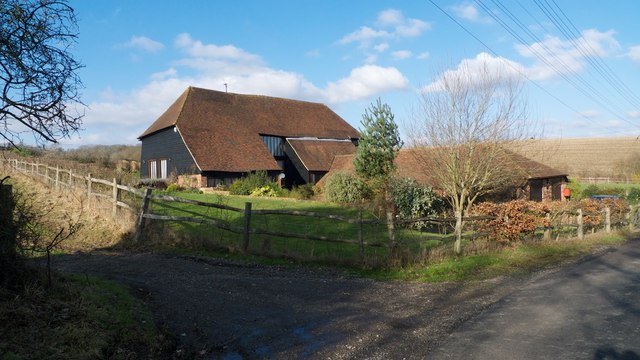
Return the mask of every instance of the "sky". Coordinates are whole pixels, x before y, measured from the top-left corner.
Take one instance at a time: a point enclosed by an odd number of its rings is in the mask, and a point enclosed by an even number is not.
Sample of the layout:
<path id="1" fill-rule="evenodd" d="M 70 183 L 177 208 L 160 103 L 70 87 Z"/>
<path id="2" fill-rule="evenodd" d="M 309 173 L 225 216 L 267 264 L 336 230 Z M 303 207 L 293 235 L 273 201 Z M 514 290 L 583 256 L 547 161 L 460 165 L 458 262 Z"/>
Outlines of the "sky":
<path id="1" fill-rule="evenodd" d="M 82 100 L 85 105 L 82 131 L 60 142 L 63 147 L 103 144 L 138 144 L 137 137 L 166 110 L 188 86 L 245 94 L 256 94 L 324 103 L 357 129 L 361 128 L 362 113 L 378 98 L 391 107 L 404 139 L 410 138 L 422 92 L 434 87 L 443 73 L 479 68 L 481 64 L 505 70 L 512 76 L 522 78 L 528 109 L 528 122 L 539 124 L 544 138 L 567 138 L 601 136 L 639 136 L 640 129 L 640 28 L 637 24 L 640 2 L 636 0 L 500 0 L 454 1 L 439 0 L 405 1 L 357 0 L 185 1 L 69 0 L 78 18 L 79 38 L 73 54 L 84 66 L 79 73 L 83 83 Z"/>

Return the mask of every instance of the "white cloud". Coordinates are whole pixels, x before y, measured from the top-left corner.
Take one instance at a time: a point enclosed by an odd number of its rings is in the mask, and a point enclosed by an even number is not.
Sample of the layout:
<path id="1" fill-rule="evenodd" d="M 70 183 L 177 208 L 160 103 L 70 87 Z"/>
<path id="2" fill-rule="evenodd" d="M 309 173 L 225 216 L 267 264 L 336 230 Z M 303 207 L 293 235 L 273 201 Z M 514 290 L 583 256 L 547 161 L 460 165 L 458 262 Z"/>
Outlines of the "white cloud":
<path id="1" fill-rule="evenodd" d="M 583 118 L 587 118 L 591 119 L 599 117 L 601 115 L 600 112 L 599 112 L 595 110 L 587 110 L 576 113 L 578 116 Z"/>
<path id="2" fill-rule="evenodd" d="M 366 46 L 372 40 L 380 38 L 384 38 L 389 37 L 390 34 L 386 31 L 382 30 L 376 30 L 366 26 L 364 26 L 359 29 L 345 36 L 339 40 L 338 44 L 348 44 L 354 42 L 359 42 L 362 46 Z"/>
<path id="3" fill-rule="evenodd" d="M 150 74 L 148 83 L 126 92 L 122 92 L 106 89 L 99 98 L 89 103 L 84 120 L 84 126 L 87 130 L 81 133 L 82 139 L 74 139 L 67 144 L 94 143 L 108 144 L 125 143 L 135 143 L 138 136 L 159 116 L 165 111 L 188 86 L 193 86 L 224 91 L 224 83 L 228 84 L 228 92 L 251 94 L 258 94 L 335 104 L 367 99 L 383 92 L 404 89 L 408 87 L 408 81 L 397 68 L 366 65 L 353 69 L 348 76 L 320 87 L 316 86 L 299 73 L 271 68 L 265 65 L 259 56 L 231 45 L 204 44 L 191 38 L 188 34 L 180 34 L 177 38 L 175 45 L 182 57 L 172 62 L 166 70 Z"/>
<path id="4" fill-rule="evenodd" d="M 424 21 L 416 19 L 409 19 L 404 23 L 399 25 L 395 28 L 395 32 L 398 36 L 403 37 L 415 37 L 421 35 L 425 30 L 429 30 L 432 26 L 430 24 Z"/>
<path id="5" fill-rule="evenodd" d="M 482 17 L 479 12 L 475 4 L 471 3 L 465 3 L 467 2 L 449 7 L 457 17 L 473 22 L 486 23 L 490 23 L 492 22 L 491 18 L 487 17 Z"/>
<path id="6" fill-rule="evenodd" d="M 151 74 L 151 79 L 154 80 L 161 80 L 176 77 L 177 75 L 177 71 L 176 69 L 172 67 L 164 71 L 158 72 Z"/>
<path id="7" fill-rule="evenodd" d="M 627 54 L 629 58 L 630 58 L 635 62 L 640 63 L 640 45 L 636 45 L 638 46 L 633 46 L 629 48 L 629 50 Z"/>
<path id="8" fill-rule="evenodd" d="M 421 53 L 416 57 L 421 60 L 425 60 L 429 58 L 430 57 L 430 53 L 428 52 L 423 52 Z"/>
<path id="9" fill-rule="evenodd" d="M 412 56 L 412 52 L 407 50 L 401 50 L 399 51 L 395 51 L 391 54 L 393 58 L 401 60 L 410 58 Z"/>
<path id="10" fill-rule="evenodd" d="M 631 118 L 638 119 L 640 118 L 640 111 L 630 111 L 626 113 L 627 117 Z"/>
<path id="11" fill-rule="evenodd" d="M 365 57 L 364 62 L 364 63 L 369 64 L 375 63 L 377 61 L 378 57 L 378 55 L 374 54 L 369 54 Z"/>
<path id="12" fill-rule="evenodd" d="M 160 42 L 156 41 L 144 36 L 133 36 L 130 40 L 124 44 L 124 47 L 137 49 L 152 53 L 158 52 L 164 49 L 164 45 Z"/>
<path id="13" fill-rule="evenodd" d="M 347 102 L 367 98 L 373 95 L 387 91 L 405 89 L 408 85 L 408 81 L 400 71 L 393 67 L 382 67 L 374 65 L 365 65 L 351 71 L 350 76 L 342 79 L 336 82 L 329 83 L 326 90 L 326 98 L 332 103 Z"/>
<path id="14" fill-rule="evenodd" d="M 192 39 L 190 35 L 186 33 L 182 33 L 177 36 L 175 43 L 176 47 L 182 50 L 192 57 L 197 58 L 213 59 L 232 60 L 254 63 L 261 63 L 262 61 L 260 57 L 256 55 L 248 53 L 243 50 L 232 45 L 223 45 L 221 46 L 213 44 L 205 45 L 201 41 Z"/>
<path id="15" fill-rule="evenodd" d="M 444 80 L 448 80 L 458 82 L 462 82 L 467 86 L 482 86 L 488 82 L 517 81 L 521 79 L 526 70 L 519 64 L 510 60 L 500 57 L 495 57 L 486 53 L 480 53 L 475 58 L 462 60 L 454 69 L 443 72 L 438 79 L 427 85 L 422 90 L 427 92 L 436 91 L 441 91 L 443 88 Z"/>
<path id="16" fill-rule="evenodd" d="M 387 9 L 379 13 L 376 23 L 380 28 L 373 28 L 369 26 L 362 26 L 357 30 L 342 37 L 337 43 L 344 45 L 356 42 L 363 48 L 368 48 L 373 40 L 378 39 L 398 39 L 406 37 L 415 37 L 420 35 L 425 31 L 431 29 L 431 24 L 419 19 L 409 18 L 405 18 L 401 11 L 393 9 Z"/>
<path id="17" fill-rule="evenodd" d="M 541 42 L 535 43 L 531 45 L 516 45 L 515 47 L 519 54 L 524 57 L 534 59 L 534 64 L 528 69 L 528 75 L 531 79 L 538 80 L 543 80 L 557 77 L 563 75 L 577 73 L 584 70 L 587 56 L 595 56 L 606 57 L 620 50 L 620 46 L 614 36 L 615 32 L 612 30 L 605 32 L 601 32 L 591 29 L 583 31 L 581 37 L 572 41 L 560 39 L 559 37 L 548 37 Z M 575 44 L 580 44 L 580 48 L 577 48 Z"/>
<path id="18" fill-rule="evenodd" d="M 390 48 L 388 43 L 380 43 L 382 44 L 375 45 L 373 49 L 378 52 L 383 52 Z"/>
<path id="19" fill-rule="evenodd" d="M 383 26 L 395 25 L 401 23 L 403 20 L 403 16 L 401 11 L 393 9 L 386 9 L 388 10 L 381 11 L 378 16 L 378 23 Z"/>

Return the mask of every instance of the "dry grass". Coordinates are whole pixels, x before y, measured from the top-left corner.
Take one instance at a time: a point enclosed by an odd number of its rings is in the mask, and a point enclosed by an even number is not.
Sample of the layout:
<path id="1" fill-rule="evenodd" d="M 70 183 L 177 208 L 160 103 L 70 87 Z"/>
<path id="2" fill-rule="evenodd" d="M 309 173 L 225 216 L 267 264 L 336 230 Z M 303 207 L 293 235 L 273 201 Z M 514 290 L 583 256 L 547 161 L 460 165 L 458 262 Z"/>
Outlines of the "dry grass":
<path id="1" fill-rule="evenodd" d="M 535 160 L 558 169 L 565 171 L 573 178 L 596 177 L 618 177 L 619 172 L 615 167 L 630 157 L 633 153 L 640 152 L 640 141 L 635 137 L 604 137 L 602 138 L 543 139 L 528 142 L 515 150 Z"/>
<path id="2" fill-rule="evenodd" d="M 65 218 L 79 219 L 82 226 L 76 234 L 61 244 L 57 249 L 65 252 L 80 251 L 89 251 L 97 249 L 108 248 L 118 245 L 129 232 L 133 224 L 132 217 L 124 213 L 117 223 L 110 218 L 111 207 L 102 206 L 93 198 L 92 203 L 92 208 L 86 209 L 86 195 L 73 192 L 57 192 L 38 182 L 26 176 L 13 172 L 10 177 L 16 193 L 17 191 L 34 206 L 47 213 L 49 223 L 59 222 L 58 226 L 66 226 Z"/>

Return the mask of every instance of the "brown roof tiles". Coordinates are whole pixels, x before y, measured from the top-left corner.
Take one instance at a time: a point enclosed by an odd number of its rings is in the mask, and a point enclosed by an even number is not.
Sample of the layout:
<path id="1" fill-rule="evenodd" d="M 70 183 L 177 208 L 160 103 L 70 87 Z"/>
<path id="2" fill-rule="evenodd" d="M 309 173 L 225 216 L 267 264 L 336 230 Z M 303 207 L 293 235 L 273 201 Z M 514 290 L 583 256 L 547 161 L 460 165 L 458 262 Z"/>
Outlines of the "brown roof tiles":
<path id="1" fill-rule="evenodd" d="M 139 140 L 163 129 L 176 126 L 185 143 L 201 170 L 244 172 L 255 170 L 276 170 L 280 169 L 275 160 L 261 140 L 259 135 L 268 135 L 284 137 L 310 137 L 340 139 L 351 139 L 359 137 L 359 133 L 339 116 L 323 104 L 264 96 L 235 94 L 190 87 L 139 137 Z"/>

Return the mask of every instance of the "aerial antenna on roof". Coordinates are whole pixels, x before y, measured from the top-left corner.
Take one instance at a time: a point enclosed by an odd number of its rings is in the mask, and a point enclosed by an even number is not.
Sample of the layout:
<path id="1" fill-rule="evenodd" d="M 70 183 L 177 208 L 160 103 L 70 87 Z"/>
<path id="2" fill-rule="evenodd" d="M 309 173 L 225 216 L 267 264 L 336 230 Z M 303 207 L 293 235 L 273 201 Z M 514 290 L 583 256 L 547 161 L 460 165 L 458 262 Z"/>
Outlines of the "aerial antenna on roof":
<path id="1" fill-rule="evenodd" d="M 225 89 L 225 93 L 229 92 L 228 91 L 227 89 L 228 85 L 227 83 L 224 83 Z"/>

